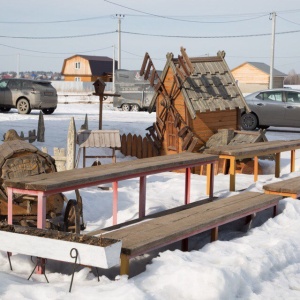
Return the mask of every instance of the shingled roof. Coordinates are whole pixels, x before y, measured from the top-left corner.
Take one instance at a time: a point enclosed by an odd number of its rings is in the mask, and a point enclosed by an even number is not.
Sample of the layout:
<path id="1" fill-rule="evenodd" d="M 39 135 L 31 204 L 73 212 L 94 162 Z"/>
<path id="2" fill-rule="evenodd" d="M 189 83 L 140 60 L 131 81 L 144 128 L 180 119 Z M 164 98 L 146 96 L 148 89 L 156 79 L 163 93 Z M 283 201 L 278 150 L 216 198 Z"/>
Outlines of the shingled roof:
<path id="1" fill-rule="evenodd" d="M 270 73 L 270 66 L 264 63 L 258 62 L 247 62 L 243 64 L 249 64 L 260 70 L 265 73 L 269 75 Z M 285 77 L 288 75 L 274 68 L 273 71 L 273 76 L 276 77 Z"/>
<path id="2" fill-rule="evenodd" d="M 204 113 L 204 112 L 215 111 L 232 110 L 238 108 L 249 110 L 249 109 L 240 90 L 236 84 L 228 66 L 224 59 L 225 55 L 225 51 L 219 51 L 217 56 L 210 56 L 189 58 L 194 70 L 190 76 L 186 78 L 182 85 L 181 91 L 184 96 L 185 102 L 192 118 L 195 118 L 197 112 Z M 167 54 L 168 59 L 164 69 L 160 78 L 163 82 L 166 76 L 168 69 L 171 67 L 175 75 L 177 66 L 180 70 L 180 66 L 177 59 L 173 58 L 173 54 Z M 153 98 L 150 107 L 154 106 L 158 93 L 156 93 Z"/>

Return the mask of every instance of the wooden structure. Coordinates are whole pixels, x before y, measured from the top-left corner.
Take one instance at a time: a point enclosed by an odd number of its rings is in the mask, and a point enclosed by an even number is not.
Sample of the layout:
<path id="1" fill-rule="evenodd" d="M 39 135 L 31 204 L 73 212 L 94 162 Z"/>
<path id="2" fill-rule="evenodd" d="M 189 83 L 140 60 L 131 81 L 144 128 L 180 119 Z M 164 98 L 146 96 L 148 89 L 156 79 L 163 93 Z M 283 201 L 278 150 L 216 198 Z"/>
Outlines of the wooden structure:
<path id="1" fill-rule="evenodd" d="M 242 64 L 231 70 L 231 72 L 238 85 L 240 89 L 243 93 L 251 93 L 260 90 L 269 88 L 270 78 L 270 66 L 264 63 L 258 62 L 246 62 Z M 273 88 L 282 88 L 284 79 L 287 75 L 284 73 L 274 68 L 273 73 Z"/>
<path id="2" fill-rule="evenodd" d="M 37 148 L 25 141 L 18 139 L 6 140 L 0 147 L 0 219 L 7 219 L 7 213 L 9 206 L 11 213 L 11 221 L 24 225 L 35 225 L 37 220 L 37 216 L 39 212 L 39 206 L 37 200 L 36 195 L 29 195 L 20 193 L 14 194 L 13 202 L 9 204 L 7 187 L 5 183 L 6 180 L 14 180 L 16 181 L 42 174 L 51 174 L 56 177 L 56 169 L 55 160 L 49 155 L 41 151 Z M 47 227 L 63 230 L 73 230 L 80 231 L 80 219 L 82 211 L 82 200 L 78 191 L 76 191 L 77 201 L 73 200 L 69 200 L 60 192 L 49 195 L 45 198 L 44 214 L 47 219 Z M 75 218 L 79 223 L 70 229 L 75 224 L 70 220 Z M 64 216 L 62 214 L 65 201 L 67 205 Z M 75 207 L 78 214 L 72 211 Z M 57 217 L 63 216 L 60 221 Z"/>
<path id="3" fill-rule="evenodd" d="M 140 179 L 139 204 L 139 217 L 145 217 L 146 193 L 146 176 L 153 174 L 180 169 L 185 169 L 185 198 L 184 200 L 187 205 L 190 201 L 191 168 L 195 166 L 204 165 L 210 165 L 209 171 L 207 175 L 207 185 L 206 192 L 212 200 L 213 194 L 213 166 L 219 157 L 215 155 L 190 153 L 183 153 L 161 157 L 156 157 L 139 160 L 121 162 L 113 164 L 96 166 L 59 172 L 55 174 L 42 174 L 17 180 L 11 179 L 4 182 L 7 187 L 8 199 L 8 223 L 12 224 L 12 215 L 13 195 L 19 193 L 37 196 L 38 210 L 38 228 L 45 228 L 45 217 L 46 197 L 50 195 L 54 194 L 107 183 L 113 183 L 113 224 L 117 224 L 118 185 L 118 181 L 139 177 Z"/>
<path id="4" fill-rule="evenodd" d="M 281 181 L 268 184 L 264 185 L 263 188 L 265 193 L 267 194 L 280 195 L 284 197 L 290 197 L 296 199 L 300 196 L 300 177 L 293 177 L 295 178 L 286 179 Z"/>
<path id="5" fill-rule="evenodd" d="M 153 144 L 149 142 L 149 141 L 145 136 L 144 138 L 140 135 L 133 134 L 135 135 L 133 135 L 129 133 L 128 135 L 124 134 L 121 137 L 121 148 L 120 150 L 123 155 L 128 156 L 133 156 L 139 158 L 145 158 L 157 156 L 157 152 L 155 147 L 153 147 Z"/>
<path id="6" fill-rule="evenodd" d="M 255 192 L 244 192 L 237 195 L 215 201 L 203 203 L 200 201 L 192 203 L 186 206 L 169 210 L 158 215 L 150 215 L 148 219 L 140 220 L 136 223 L 131 222 L 99 230 L 97 234 L 101 233 L 103 237 L 122 240 L 121 259 L 121 264 L 120 271 L 121 275 L 125 274 L 129 274 L 129 259 L 162 247 L 183 239 L 183 250 L 188 250 L 187 238 L 197 234 L 208 230 L 212 230 L 212 242 L 218 239 L 218 227 L 238 219 L 245 217 L 272 207 L 274 208 L 274 216 L 276 213 L 276 208 L 279 201 L 282 197 L 274 195 L 268 195 Z"/>
<path id="7" fill-rule="evenodd" d="M 113 64 L 113 59 L 105 56 L 98 56 L 78 55 L 74 55 L 65 59 L 62 68 L 61 74 L 65 76 L 65 81 L 73 81 L 94 82 L 99 77 L 103 80 L 107 82 L 111 82 L 112 80 L 113 67 L 117 69 L 118 64 L 117 60 L 114 67 Z"/>
<path id="8" fill-rule="evenodd" d="M 112 158 L 112 162 L 115 163 L 116 161 L 116 157 L 115 153 L 116 149 L 120 149 L 121 145 L 120 136 L 119 130 L 82 130 L 77 133 L 77 143 L 79 146 L 79 154 L 82 148 L 83 168 L 86 167 L 86 158 Z M 111 155 L 86 155 L 86 148 L 109 148 L 113 151 Z"/>
<path id="9" fill-rule="evenodd" d="M 217 56 L 207 57 L 199 57 L 189 58 L 185 51 L 185 49 L 181 48 L 181 54 L 176 59 L 171 53 L 167 54 L 167 61 L 161 76 L 159 77 L 150 57 L 147 52 L 144 59 L 140 74 L 150 81 L 150 85 L 154 87 L 156 92 L 149 107 L 149 112 L 156 110 L 156 121 L 149 130 L 150 132 L 147 136 L 152 142 L 158 150 L 161 155 L 177 153 L 184 151 L 195 152 L 207 142 L 210 137 L 220 129 L 230 129 L 235 130 L 239 129 L 240 109 L 250 110 L 249 109 L 224 59 L 226 53 L 222 52 L 218 52 Z"/>
<path id="10" fill-rule="evenodd" d="M 121 95 L 116 94 L 106 93 L 104 92 L 106 84 L 105 83 L 101 78 L 99 78 L 92 84 L 94 85 L 95 93 L 92 94 L 94 95 L 98 95 L 99 97 L 99 130 L 103 129 L 102 128 L 102 122 L 103 100 L 105 96 L 112 96 L 117 97 Z"/>
<path id="11" fill-rule="evenodd" d="M 280 156 L 281 152 L 291 151 L 291 155 L 290 164 L 291 168 L 290 171 L 293 172 L 295 171 L 295 150 L 300 148 L 300 140 L 296 140 L 286 141 L 279 140 L 277 141 L 272 141 L 261 143 L 248 144 L 244 144 L 229 146 L 225 146 L 217 148 L 212 148 L 207 150 L 206 152 L 212 154 L 219 155 L 220 158 L 226 159 L 230 161 L 230 171 L 229 169 L 230 177 L 230 191 L 235 191 L 236 160 L 240 159 L 250 158 L 254 158 L 254 181 L 256 182 L 258 179 L 258 157 L 268 155 L 275 154 L 275 176 L 276 178 L 280 177 Z"/>

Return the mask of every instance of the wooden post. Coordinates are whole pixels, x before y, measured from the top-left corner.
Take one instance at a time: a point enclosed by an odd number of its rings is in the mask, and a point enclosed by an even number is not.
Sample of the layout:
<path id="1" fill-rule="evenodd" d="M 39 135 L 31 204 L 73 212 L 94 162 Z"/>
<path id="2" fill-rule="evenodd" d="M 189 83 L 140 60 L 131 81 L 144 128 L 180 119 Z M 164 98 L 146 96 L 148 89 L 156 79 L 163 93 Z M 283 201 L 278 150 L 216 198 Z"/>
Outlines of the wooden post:
<path id="1" fill-rule="evenodd" d="M 291 150 L 291 166 L 290 171 L 293 172 L 295 171 L 295 150 Z"/>
<path id="2" fill-rule="evenodd" d="M 229 169 L 230 177 L 230 191 L 235 191 L 235 179 L 236 165 L 236 161 L 235 157 L 231 157 L 230 160 L 230 171 Z"/>
<path id="3" fill-rule="evenodd" d="M 99 99 L 99 130 L 102 130 L 102 114 L 103 98 L 103 94 L 100 94 Z"/>
<path id="4" fill-rule="evenodd" d="M 146 176 L 141 176 L 140 179 L 139 197 L 139 218 L 141 218 L 145 217 L 146 199 Z"/>
<path id="5" fill-rule="evenodd" d="M 258 156 L 255 156 L 254 159 L 254 182 L 257 182 L 258 178 Z"/>
<path id="6" fill-rule="evenodd" d="M 127 255 L 123 254 L 121 254 L 120 259 L 121 257 L 120 271 L 120 275 L 129 275 L 129 257 Z"/>
<path id="7" fill-rule="evenodd" d="M 275 153 L 275 177 L 278 178 L 280 177 L 280 151 L 279 153 Z"/>
<path id="8" fill-rule="evenodd" d="M 44 134 L 45 130 L 43 114 L 42 111 L 40 111 L 39 116 L 38 123 L 37 136 L 37 140 L 38 142 L 42 142 L 46 141 L 44 139 Z"/>
<path id="9" fill-rule="evenodd" d="M 70 170 L 75 168 L 76 152 L 76 128 L 75 126 L 74 117 L 72 117 L 69 125 L 67 143 L 67 154 L 66 169 L 69 170 Z"/>

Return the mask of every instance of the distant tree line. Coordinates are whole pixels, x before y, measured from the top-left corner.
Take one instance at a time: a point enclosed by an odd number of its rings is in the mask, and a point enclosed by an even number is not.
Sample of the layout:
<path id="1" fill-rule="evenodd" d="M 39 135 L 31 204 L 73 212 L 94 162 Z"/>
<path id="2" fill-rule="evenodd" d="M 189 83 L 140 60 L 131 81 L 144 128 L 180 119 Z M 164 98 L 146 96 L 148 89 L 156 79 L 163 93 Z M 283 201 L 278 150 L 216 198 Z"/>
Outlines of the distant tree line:
<path id="1" fill-rule="evenodd" d="M 297 74 L 295 70 L 291 70 L 290 72 L 289 70 L 288 76 L 285 78 L 284 83 L 284 84 L 289 85 L 300 85 L 300 75 Z"/>

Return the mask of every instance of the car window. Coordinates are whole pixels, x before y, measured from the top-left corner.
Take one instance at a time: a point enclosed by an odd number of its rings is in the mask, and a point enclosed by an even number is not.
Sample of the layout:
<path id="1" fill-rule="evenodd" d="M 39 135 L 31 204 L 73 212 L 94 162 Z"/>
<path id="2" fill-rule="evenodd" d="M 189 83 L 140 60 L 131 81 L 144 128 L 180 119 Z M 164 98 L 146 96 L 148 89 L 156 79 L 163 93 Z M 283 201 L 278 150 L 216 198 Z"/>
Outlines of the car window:
<path id="1" fill-rule="evenodd" d="M 282 102 L 282 92 L 263 92 L 259 94 L 255 97 L 261 100 L 269 100 L 278 102 Z"/>
<path id="2" fill-rule="evenodd" d="M 0 88 L 6 88 L 7 84 L 8 84 L 8 80 L 3 80 L 1 81 L 0 82 Z"/>
<path id="3" fill-rule="evenodd" d="M 32 89 L 32 83 L 29 81 L 23 81 L 22 84 L 22 88 L 25 89 Z"/>
<path id="4" fill-rule="evenodd" d="M 7 83 L 9 84 L 7 85 L 9 89 L 13 90 L 14 89 L 20 89 L 21 87 L 21 82 L 16 80 L 11 80 Z"/>
<path id="5" fill-rule="evenodd" d="M 287 102 L 296 102 L 300 103 L 300 93 L 294 92 L 287 92 Z"/>

